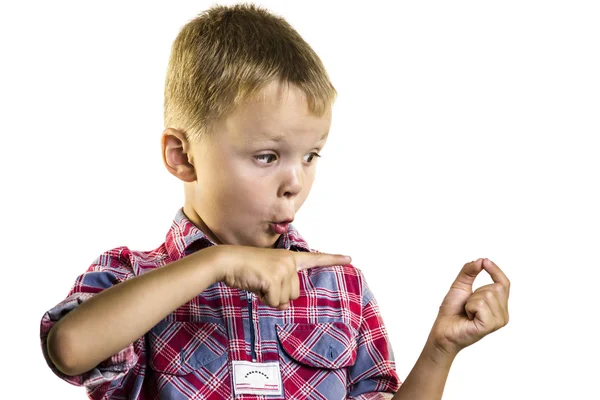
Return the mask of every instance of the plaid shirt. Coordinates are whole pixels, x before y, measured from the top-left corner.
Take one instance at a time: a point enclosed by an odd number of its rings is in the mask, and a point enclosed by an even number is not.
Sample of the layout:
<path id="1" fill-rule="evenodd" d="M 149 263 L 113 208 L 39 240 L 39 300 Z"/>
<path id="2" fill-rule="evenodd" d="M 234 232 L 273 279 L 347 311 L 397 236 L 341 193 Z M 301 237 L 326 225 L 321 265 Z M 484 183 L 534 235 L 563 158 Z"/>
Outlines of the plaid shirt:
<path id="1" fill-rule="evenodd" d="M 225 286 L 222 282 L 214 284 L 166 317 L 143 336 L 90 371 L 77 376 L 66 376 L 56 369 L 48 356 L 46 340 L 51 327 L 64 315 L 95 294 L 120 282 L 173 262 L 214 243 L 186 218 L 182 208 L 177 212 L 164 244 L 149 252 L 133 251 L 123 246 L 104 252 L 76 280 L 66 299 L 44 314 L 41 321 L 41 341 L 44 357 L 54 373 L 71 384 L 85 386 L 90 399 L 232 399 L 232 360 L 276 362 L 280 365 L 284 397 L 257 395 L 237 395 L 235 399 L 384 399 L 384 392 L 396 392 L 400 385 L 386 331 L 375 299 L 360 271 L 351 265 L 315 268 L 299 271 L 300 297 L 291 302 L 288 310 L 282 311 L 263 305 L 254 294 Z M 291 225 L 289 231 L 278 239 L 277 247 L 295 251 L 312 251 Z"/>

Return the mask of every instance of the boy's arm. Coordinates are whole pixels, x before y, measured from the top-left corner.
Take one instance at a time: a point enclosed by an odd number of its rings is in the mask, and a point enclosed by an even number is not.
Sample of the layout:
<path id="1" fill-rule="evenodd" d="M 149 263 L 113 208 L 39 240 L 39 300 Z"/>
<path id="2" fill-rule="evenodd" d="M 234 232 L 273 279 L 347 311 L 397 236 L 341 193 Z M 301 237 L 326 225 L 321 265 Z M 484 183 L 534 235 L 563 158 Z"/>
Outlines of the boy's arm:
<path id="1" fill-rule="evenodd" d="M 403 400 L 407 399 L 414 400 L 434 400 L 441 399 L 445 385 L 454 357 L 447 355 L 440 354 L 429 341 L 428 341 L 416 363 L 404 382 L 391 400 Z"/>
<path id="2" fill-rule="evenodd" d="M 119 283 L 92 296 L 63 317 L 53 326 L 48 334 L 47 341 L 48 356 L 59 371 L 70 376 L 78 375 L 91 369 L 107 358 L 115 354 L 142 336 L 168 314 L 188 301 L 216 281 L 216 269 L 211 266 L 214 253 L 205 249 L 165 266 Z"/>
<path id="3" fill-rule="evenodd" d="M 349 263 L 349 258 L 341 255 L 302 253 L 276 249 L 263 249 L 241 246 L 220 245 L 206 248 L 167 265 L 141 275 L 116 284 L 86 300 L 56 322 L 48 334 L 47 341 L 48 356 L 59 371 L 70 376 L 86 372 L 140 338 L 162 319 L 216 282 L 222 281 L 229 286 L 257 293 L 262 302 L 273 307 L 287 308 L 290 300 L 298 297 L 298 277 L 297 270 L 316 266 L 339 265 Z"/>
<path id="4" fill-rule="evenodd" d="M 479 260 L 465 264 L 442 303 L 439 313 L 421 355 L 410 373 L 394 396 L 392 400 L 441 400 L 446 380 L 452 363 L 460 350 L 476 342 L 488 334 L 508 324 L 508 299 L 511 283 L 498 266 L 489 260 Z M 472 291 L 473 282 L 483 268 L 491 275 L 494 282 Z"/>
<path id="5" fill-rule="evenodd" d="M 356 398 L 368 400 L 401 400 L 405 399 L 416 400 L 436 400 L 441 398 L 453 359 L 441 354 L 428 343 L 423 350 L 415 365 L 396 393 L 374 392 L 368 393 Z"/>

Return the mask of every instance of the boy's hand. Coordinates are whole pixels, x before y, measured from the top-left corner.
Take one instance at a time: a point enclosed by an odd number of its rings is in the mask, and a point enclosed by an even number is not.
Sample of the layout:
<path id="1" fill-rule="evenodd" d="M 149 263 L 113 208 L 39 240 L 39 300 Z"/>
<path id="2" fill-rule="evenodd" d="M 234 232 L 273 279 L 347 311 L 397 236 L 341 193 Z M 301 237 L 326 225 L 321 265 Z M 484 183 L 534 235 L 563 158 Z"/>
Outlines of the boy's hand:
<path id="1" fill-rule="evenodd" d="M 288 309 L 290 300 L 296 300 L 299 296 L 299 284 L 298 271 L 309 268 L 320 266 L 347 265 L 352 259 L 346 256 L 323 253 L 296 252 L 282 249 L 269 249 L 244 246 L 228 245 L 214 246 L 214 248 L 223 252 L 224 268 L 219 280 L 224 282 L 229 287 L 237 288 L 255 293 L 263 304 L 282 310 Z"/>
<path id="2" fill-rule="evenodd" d="M 497 265 L 487 259 L 477 259 L 479 260 L 465 264 L 441 304 L 438 316 L 431 331 L 430 338 L 435 349 L 439 350 L 453 357 L 462 349 L 476 342 L 490 333 L 506 325 L 509 319 L 508 302 L 510 283 L 506 276 Z M 473 292 L 472 287 L 476 277 L 484 269 L 489 273 L 495 283 L 482 286 Z"/>

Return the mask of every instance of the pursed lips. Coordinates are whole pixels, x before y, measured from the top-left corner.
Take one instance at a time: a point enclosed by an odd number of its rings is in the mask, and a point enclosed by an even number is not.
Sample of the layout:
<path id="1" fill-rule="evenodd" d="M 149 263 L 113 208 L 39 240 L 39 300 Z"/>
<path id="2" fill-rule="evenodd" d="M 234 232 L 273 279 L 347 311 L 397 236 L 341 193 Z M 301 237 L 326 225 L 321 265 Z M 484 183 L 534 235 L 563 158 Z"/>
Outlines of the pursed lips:
<path id="1" fill-rule="evenodd" d="M 279 222 L 274 222 L 270 223 L 271 229 L 277 234 L 282 234 L 288 231 L 290 222 L 293 222 L 293 219 L 286 219 L 288 220 L 283 220 Z"/>

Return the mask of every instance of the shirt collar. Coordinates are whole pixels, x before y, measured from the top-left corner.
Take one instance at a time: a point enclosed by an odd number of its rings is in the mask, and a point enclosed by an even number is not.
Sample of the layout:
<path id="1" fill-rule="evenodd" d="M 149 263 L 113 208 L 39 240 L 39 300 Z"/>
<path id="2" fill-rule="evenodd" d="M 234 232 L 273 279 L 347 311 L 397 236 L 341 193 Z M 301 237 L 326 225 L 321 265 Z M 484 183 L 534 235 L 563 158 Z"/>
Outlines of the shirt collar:
<path id="1" fill-rule="evenodd" d="M 178 260 L 194 252 L 216 244 L 187 218 L 182 207 L 177 212 L 173 221 L 170 229 L 166 236 L 165 246 L 171 260 Z M 302 251 L 311 252 L 311 249 L 293 225 L 290 224 L 287 232 L 281 235 L 276 244 L 275 248 L 297 251 Z"/>

